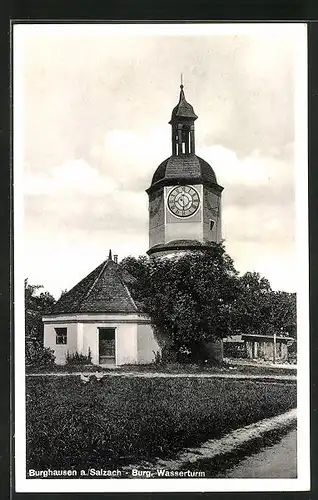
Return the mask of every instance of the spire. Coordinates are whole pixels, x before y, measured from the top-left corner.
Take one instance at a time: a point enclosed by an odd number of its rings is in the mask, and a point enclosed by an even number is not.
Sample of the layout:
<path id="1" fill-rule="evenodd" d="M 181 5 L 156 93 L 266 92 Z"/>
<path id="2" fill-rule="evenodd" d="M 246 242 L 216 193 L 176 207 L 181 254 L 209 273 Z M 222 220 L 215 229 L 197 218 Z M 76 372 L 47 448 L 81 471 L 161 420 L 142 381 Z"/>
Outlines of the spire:
<path id="1" fill-rule="evenodd" d="M 112 262 L 112 251 L 110 248 L 109 253 L 108 260 L 111 260 Z"/>
<path id="2" fill-rule="evenodd" d="M 180 119 L 193 120 L 193 121 L 197 119 L 198 117 L 195 113 L 193 108 L 192 105 L 187 102 L 185 96 L 183 83 L 181 83 L 180 88 L 179 102 L 178 103 L 175 107 L 172 112 L 171 120 L 169 123 L 171 124 L 173 120 Z M 181 82 L 183 82 L 183 78 L 181 75 Z"/>
<path id="3" fill-rule="evenodd" d="M 172 154 L 177 156 L 195 154 L 194 126 L 194 121 L 198 118 L 194 111 L 192 105 L 187 102 L 184 93 L 183 76 L 181 73 L 181 80 L 179 100 L 177 106 L 173 109 L 171 119 L 169 123 L 172 125 Z"/>
<path id="4" fill-rule="evenodd" d="M 181 83 L 180 88 L 180 94 L 179 101 L 178 105 L 180 110 L 181 105 L 184 109 L 186 106 L 187 105 L 189 105 L 186 100 L 185 97 L 184 91 L 183 89 L 184 87 Z M 181 112 L 183 111 L 181 107 Z"/>

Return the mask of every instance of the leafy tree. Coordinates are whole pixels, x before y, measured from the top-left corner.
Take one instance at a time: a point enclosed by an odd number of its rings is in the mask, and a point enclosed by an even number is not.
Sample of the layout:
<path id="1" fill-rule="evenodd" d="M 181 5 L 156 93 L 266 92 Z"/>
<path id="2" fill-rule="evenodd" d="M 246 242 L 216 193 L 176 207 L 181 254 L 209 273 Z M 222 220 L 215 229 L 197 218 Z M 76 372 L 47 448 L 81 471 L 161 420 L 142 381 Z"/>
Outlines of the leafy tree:
<path id="1" fill-rule="evenodd" d="M 239 278 L 239 291 L 232 310 L 232 326 L 236 333 L 272 334 L 289 335 L 296 336 L 296 294 L 279 291 L 272 291 L 269 281 L 258 273 L 248 272 Z"/>
<path id="2" fill-rule="evenodd" d="M 297 323 L 296 300 L 296 293 L 290 293 L 282 291 L 272 291 L 270 295 L 271 322 L 271 326 L 272 330 L 281 335 L 287 335 L 292 337 L 296 339 L 297 333 Z"/>
<path id="3" fill-rule="evenodd" d="M 44 288 L 40 285 L 32 285 L 28 283 L 28 279 L 25 279 L 25 327 L 26 339 L 35 339 L 40 342 L 43 342 L 43 331 L 44 329 L 42 319 L 43 315 L 50 312 L 55 302 L 55 298 L 51 294 L 46 291 L 45 292 L 37 293 L 39 289 Z"/>
<path id="4" fill-rule="evenodd" d="M 196 251 L 169 258 L 153 258 L 141 257 L 137 259 L 130 257 L 123 260 L 120 264 L 125 279 L 137 304 L 149 315 L 158 340 L 162 339 L 161 347 L 168 348 L 176 354 L 177 359 L 182 359 L 182 352 L 188 352 L 192 361 L 201 361 L 207 358 L 206 344 L 212 340 L 239 333 L 290 335 L 296 337 L 296 295 L 280 291 L 273 291 L 268 280 L 255 272 L 248 272 L 239 277 L 232 260 L 225 252 L 223 245 L 213 243 L 208 252 Z"/>
<path id="5" fill-rule="evenodd" d="M 232 308 L 232 314 L 231 318 L 233 330 L 237 333 L 261 333 L 262 329 L 267 327 L 268 321 L 268 294 L 270 293 L 271 289 L 269 281 L 258 273 L 254 272 L 248 272 L 238 278 L 238 293 Z"/>
<path id="6" fill-rule="evenodd" d="M 230 333 L 231 325 L 231 309 L 237 294 L 237 274 L 232 260 L 225 252 L 222 244 L 211 243 L 208 251 L 199 250 L 168 258 L 151 258 L 141 257 L 137 259 L 130 257 L 123 260 L 120 265 L 133 296 L 137 303 L 141 304 L 144 311 L 149 315 L 154 329 L 158 337 L 164 339 L 164 343 L 180 359 L 182 351 L 187 351 L 192 361 L 203 361 L 207 356 L 206 344 L 216 339 L 220 339 Z"/>

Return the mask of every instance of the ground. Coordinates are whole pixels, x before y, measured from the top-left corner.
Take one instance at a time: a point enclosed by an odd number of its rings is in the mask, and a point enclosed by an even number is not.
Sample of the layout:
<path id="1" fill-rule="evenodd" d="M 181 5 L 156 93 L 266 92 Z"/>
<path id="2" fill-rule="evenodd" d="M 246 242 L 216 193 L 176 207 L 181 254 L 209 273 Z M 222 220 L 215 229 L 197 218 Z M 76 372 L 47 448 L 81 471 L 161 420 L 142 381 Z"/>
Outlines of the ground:
<path id="1" fill-rule="evenodd" d="M 44 376 L 27 376 L 27 467 L 37 469 L 54 468 L 109 467 L 132 464 L 142 460 L 155 460 L 160 457 L 173 457 L 181 449 L 200 444 L 207 439 L 220 437 L 230 431 L 261 419 L 282 413 L 296 406 L 296 384 L 292 383 L 210 378 L 204 377 L 147 377 L 108 376 L 99 381 L 93 375 L 89 382 L 83 382 L 78 375 Z"/>
<path id="2" fill-rule="evenodd" d="M 270 444 L 256 453 L 249 456 L 241 461 L 235 466 L 218 477 L 235 478 L 293 478 L 297 477 L 296 444 L 296 429 L 292 429 L 275 444 Z"/>

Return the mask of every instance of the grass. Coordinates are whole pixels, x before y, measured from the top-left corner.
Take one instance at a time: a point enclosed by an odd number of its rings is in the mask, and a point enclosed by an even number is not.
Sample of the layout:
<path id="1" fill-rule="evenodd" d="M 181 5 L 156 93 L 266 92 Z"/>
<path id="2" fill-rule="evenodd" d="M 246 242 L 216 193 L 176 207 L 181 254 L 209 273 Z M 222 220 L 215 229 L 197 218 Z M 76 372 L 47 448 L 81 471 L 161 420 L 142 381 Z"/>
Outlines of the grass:
<path id="1" fill-rule="evenodd" d="M 216 373 L 244 374 L 267 375 L 296 375 L 296 370 L 292 368 L 269 367 L 265 365 L 231 365 L 231 363 L 225 363 L 221 366 L 210 366 L 186 364 L 180 364 L 176 363 L 163 365 L 159 365 L 153 363 L 141 365 L 139 364 L 124 365 L 113 368 L 108 368 L 93 364 L 85 365 L 62 365 L 42 366 L 38 367 L 34 366 L 26 366 L 26 374 L 39 373 L 54 373 L 97 372 L 128 372 L 143 373 L 147 372 L 166 373 Z"/>
<path id="2" fill-rule="evenodd" d="M 177 452 L 186 447 L 196 446 L 207 439 L 219 437 L 230 431 L 261 419 L 281 413 L 296 406 L 296 385 L 288 385 L 229 380 L 196 378 L 170 379 L 152 379 L 107 377 L 98 382 L 94 376 L 89 383 L 83 384 L 78 377 L 43 377 L 27 377 L 27 467 L 42 470 L 46 468 L 65 469 L 86 469 L 90 467 L 114 468 L 122 465 L 135 464 L 143 460 L 174 457 Z"/>
<path id="3" fill-rule="evenodd" d="M 63 365 L 51 364 L 53 365 L 40 366 L 36 366 L 26 365 L 26 374 L 43 373 L 63 373 L 86 372 L 91 372 L 93 373 L 97 371 L 100 372 L 104 372 L 104 371 L 108 372 L 112 371 L 109 369 L 105 369 L 98 365 L 88 364 L 87 365 L 83 364 L 78 365 L 74 364 L 67 364 Z"/>

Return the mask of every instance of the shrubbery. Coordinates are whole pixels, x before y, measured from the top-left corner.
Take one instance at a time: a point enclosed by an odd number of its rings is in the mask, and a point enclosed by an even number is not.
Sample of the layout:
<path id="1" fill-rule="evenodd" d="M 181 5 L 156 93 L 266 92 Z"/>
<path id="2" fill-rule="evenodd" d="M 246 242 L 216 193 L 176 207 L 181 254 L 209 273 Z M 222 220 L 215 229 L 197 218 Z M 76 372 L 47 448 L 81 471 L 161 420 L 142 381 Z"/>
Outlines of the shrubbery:
<path id="1" fill-rule="evenodd" d="M 25 357 L 27 366 L 28 365 L 41 367 L 39 366 L 51 366 L 55 364 L 55 358 L 54 351 L 49 348 L 43 347 L 39 341 L 26 341 L 26 348 Z"/>
<path id="2" fill-rule="evenodd" d="M 66 364 L 69 365 L 87 365 L 92 363 L 92 360 L 91 351 L 89 347 L 88 354 L 88 355 L 81 354 L 76 351 L 75 353 L 71 353 L 67 352 L 66 357 Z"/>

